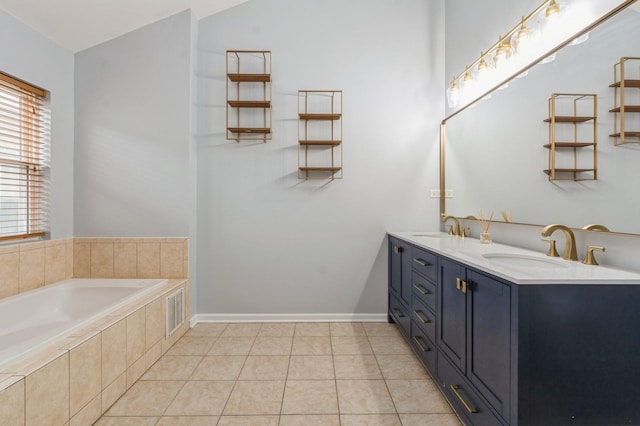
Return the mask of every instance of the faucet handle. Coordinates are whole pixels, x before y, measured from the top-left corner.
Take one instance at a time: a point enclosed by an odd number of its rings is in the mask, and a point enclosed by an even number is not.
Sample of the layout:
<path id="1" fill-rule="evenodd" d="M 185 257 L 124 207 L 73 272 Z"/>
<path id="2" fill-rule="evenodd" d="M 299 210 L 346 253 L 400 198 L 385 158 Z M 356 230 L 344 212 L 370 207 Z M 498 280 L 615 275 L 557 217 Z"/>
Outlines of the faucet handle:
<path id="1" fill-rule="evenodd" d="M 448 231 L 448 235 L 452 236 L 455 235 L 453 225 L 449 225 Z"/>
<path id="2" fill-rule="evenodd" d="M 582 263 L 586 265 L 598 265 L 598 263 L 595 258 L 594 253 L 594 251 L 599 251 L 604 252 L 606 248 L 599 246 L 587 246 L 587 253 Z"/>
<path id="3" fill-rule="evenodd" d="M 559 254 L 556 249 L 556 241 L 552 239 L 548 238 L 542 238 L 541 241 L 549 243 L 549 249 L 546 255 L 552 257 L 559 257 Z"/>
<path id="4" fill-rule="evenodd" d="M 461 235 L 464 239 L 465 238 L 468 236 L 468 231 L 470 231 L 470 227 L 462 227 Z"/>

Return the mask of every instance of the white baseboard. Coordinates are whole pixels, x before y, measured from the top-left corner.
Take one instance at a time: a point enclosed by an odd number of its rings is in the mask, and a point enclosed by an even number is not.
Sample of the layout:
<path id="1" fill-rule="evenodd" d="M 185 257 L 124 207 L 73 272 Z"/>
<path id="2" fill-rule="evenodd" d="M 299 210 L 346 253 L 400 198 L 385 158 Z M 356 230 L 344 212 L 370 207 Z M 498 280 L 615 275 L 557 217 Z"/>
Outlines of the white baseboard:
<path id="1" fill-rule="evenodd" d="M 387 322 L 387 313 L 382 314 L 197 314 L 191 317 L 190 322 L 191 328 L 199 323 L 226 323 L 269 322 Z"/>

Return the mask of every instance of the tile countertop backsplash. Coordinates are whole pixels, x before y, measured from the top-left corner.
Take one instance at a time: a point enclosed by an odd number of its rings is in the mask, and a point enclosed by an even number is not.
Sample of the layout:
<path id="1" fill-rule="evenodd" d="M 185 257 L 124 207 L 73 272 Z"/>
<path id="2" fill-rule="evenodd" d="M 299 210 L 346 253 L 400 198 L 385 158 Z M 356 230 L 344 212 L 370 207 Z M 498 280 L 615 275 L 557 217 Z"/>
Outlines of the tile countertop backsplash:
<path id="1" fill-rule="evenodd" d="M 498 243 L 482 244 L 477 238 L 464 238 L 452 236 L 439 232 L 389 232 L 388 234 L 472 267 L 520 285 L 531 284 L 613 284 L 636 285 L 640 284 L 640 273 L 604 266 L 593 266 L 585 265 L 580 261 L 567 261 L 561 258 L 548 257 L 543 253 Z M 532 265 L 523 265 L 519 260 L 523 258 L 530 259 Z M 497 262 L 491 260 L 490 256 L 502 256 L 503 261 Z M 513 265 L 508 265 L 509 258 L 513 258 Z"/>

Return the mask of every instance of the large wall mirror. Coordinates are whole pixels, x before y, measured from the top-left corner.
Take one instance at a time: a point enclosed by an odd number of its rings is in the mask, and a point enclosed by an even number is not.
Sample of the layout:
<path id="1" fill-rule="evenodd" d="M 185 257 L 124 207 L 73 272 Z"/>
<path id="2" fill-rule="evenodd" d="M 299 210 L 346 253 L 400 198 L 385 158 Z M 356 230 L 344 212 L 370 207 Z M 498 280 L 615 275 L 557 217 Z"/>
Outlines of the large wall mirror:
<path id="1" fill-rule="evenodd" d="M 494 220 L 500 220 L 502 210 L 510 214 L 513 222 L 542 225 L 560 223 L 576 228 L 595 223 L 606 225 L 612 232 L 640 234 L 640 142 L 616 146 L 609 135 L 614 132 L 614 114 L 608 111 L 614 106 L 614 89 L 609 87 L 614 79 L 614 65 L 623 57 L 640 57 L 640 5 L 633 3 L 591 30 L 587 41 L 578 45 L 568 45 L 559 50 L 553 62 L 531 66 L 525 78 L 513 78 L 506 89 L 491 92 L 490 99 L 484 99 L 445 120 L 444 144 L 445 154 L 441 172 L 446 188 L 453 190 L 453 197 L 444 199 L 442 205 L 445 212 L 460 217 L 495 211 Z M 548 124 L 543 121 L 548 115 L 548 100 L 552 93 L 597 94 L 597 180 L 550 180 L 544 170 L 548 168 Z M 640 113 L 626 115 L 626 125 L 640 131 Z M 628 91 L 626 104 L 640 105 L 640 88 Z M 635 61 L 630 72 L 640 73 L 640 61 Z M 585 153 L 594 148 L 586 147 Z"/>

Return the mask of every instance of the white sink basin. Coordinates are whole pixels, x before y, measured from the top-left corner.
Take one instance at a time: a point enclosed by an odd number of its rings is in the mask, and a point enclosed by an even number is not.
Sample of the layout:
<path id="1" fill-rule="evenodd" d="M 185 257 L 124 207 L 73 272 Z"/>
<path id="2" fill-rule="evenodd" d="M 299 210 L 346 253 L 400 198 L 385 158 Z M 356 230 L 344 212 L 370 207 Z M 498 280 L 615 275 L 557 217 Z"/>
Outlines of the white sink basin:
<path id="1" fill-rule="evenodd" d="M 486 253 L 481 256 L 490 262 L 503 267 L 515 269 L 548 269 L 567 268 L 568 264 L 564 261 L 547 257 L 541 257 L 523 254 L 503 253 Z"/>
<path id="2" fill-rule="evenodd" d="M 448 238 L 449 236 L 448 234 L 440 232 L 424 232 L 420 233 L 412 234 L 413 237 L 419 237 L 438 238 Z"/>

